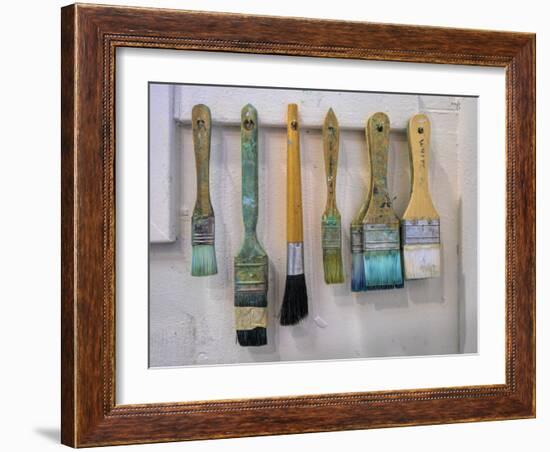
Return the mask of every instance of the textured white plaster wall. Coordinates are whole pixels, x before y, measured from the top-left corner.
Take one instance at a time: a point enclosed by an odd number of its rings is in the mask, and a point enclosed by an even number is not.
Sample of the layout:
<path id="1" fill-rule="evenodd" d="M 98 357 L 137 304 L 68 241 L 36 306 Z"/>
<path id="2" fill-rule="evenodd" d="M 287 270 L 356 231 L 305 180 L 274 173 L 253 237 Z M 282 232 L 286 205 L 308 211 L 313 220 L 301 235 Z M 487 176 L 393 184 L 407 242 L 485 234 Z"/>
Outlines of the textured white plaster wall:
<path id="1" fill-rule="evenodd" d="M 178 180 L 177 239 L 172 243 L 150 244 L 150 366 L 165 366 L 448 354 L 477 351 L 477 256 L 476 252 L 477 234 L 477 99 L 460 97 L 258 89 L 180 85 L 175 88 L 175 176 Z M 363 127 L 368 116 L 377 110 L 389 113 L 392 126 L 388 182 L 397 214 L 402 214 L 409 199 L 410 178 L 405 128 L 407 119 L 416 112 L 427 112 L 432 122 L 431 192 L 441 217 L 442 253 L 442 276 L 438 279 L 407 282 L 404 289 L 351 294 L 350 288 L 349 224 L 363 198 L 368 182 L 368 164 Z M 270 258 L 270 273 L 268 346 L 256 348 L 243 348 L 236 344 L 233 322 L 233 260 L 242 240 L 240 136 L 239 124 L 240 110 L 249 101 L 259 111 L 260 211 L 258 234 Z M 283 295 L 286 272 L 285 208 L 286 160 L 286 105 L 290 102 L 298 103 L 302 126 L 301 136 L 306 278 L 308 287 L 310 315 L 302 324 L 292 327 L 279 327 L 277 316 Z M 211 195 L 216 218 L 216 247 L 219 274 L 211 277 L 191 278 L 190 221 L 196 193 L 193 145 L 189 121 L 192 107 L 196 102 L 210 105 L 213 119 L 211 158 Z M 342 127 L 337 186 L 338 205 L 342 215 L 345 284 L 329 286 L 323 282 L 320 217 L 324 208 L 326 191 L 320 126 L 330 105 L 334 109 Z"/>

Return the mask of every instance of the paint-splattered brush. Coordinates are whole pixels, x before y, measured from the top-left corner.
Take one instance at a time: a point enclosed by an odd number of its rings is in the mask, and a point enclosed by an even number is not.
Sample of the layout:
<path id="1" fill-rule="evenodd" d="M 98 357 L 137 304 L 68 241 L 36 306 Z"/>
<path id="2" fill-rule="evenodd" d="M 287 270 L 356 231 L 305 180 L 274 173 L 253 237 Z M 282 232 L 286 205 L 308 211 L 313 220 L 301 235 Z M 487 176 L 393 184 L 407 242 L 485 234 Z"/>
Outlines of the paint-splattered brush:
<path id="1" fill-rule="evenodd" d="M 363 223 L 363 252 L 367 290 L 385 289 L 403 287 L 403 281 L 400 251 L 400 241 L 399 220 L 393 210 L 387 186 L 387 170 L 390 121 L 386 114 L 380 112 L 372 115 L 367 122 L 367 135 L 371 166 L 371 199 Z"/>
<path id="2" fill-rule="evenodd" d="M 209 189 L 209 172 L 211 125 L 211 116 L 209 108 L 205 105 L 200 104 L 194 106 L 192 110 L 192 125 L 197 177 L 197 196 L 192 218 L 192 264 L 191 275 L 196 276 L 205 276 L 217 273 L 217 267 L 214 243 L 215 231 L 214 213 L 211 203 Z"/>
<path id="3" fill-rule="evenodd" d="M 258 218 L 258 130 L 257 111 L 252 105 L 248 104 L 241 110 L 241 148 L 242 170 L 242 206 L 244 229 L 244 239 L 240 250 L 234 261 L 235 283 L 235 297 L 234 302 L 237 337 L 238 343 L 242 346 L 259 346 L 267 344 L 267 301 L 268 279 L 268 258 L 266 253 L 257 238 L 256 229 Z"/>
<path id="4" fill-rule="evenodd" d="M 370 191 L 369 191 L 357 214 L 353 219 L 350 226 L 350 236 L 352 260 L 352 265 L 351 288 L 352 292 L 359 292 L 367 290 L 364 266 L 363 249 L 363 225 L 362 223 L 368 207 L 370 199 Z"/>
<path id="5" fill-rule="evenodd" d="M 429 191 L 428 176 L 429 168 L 430 124 L 428 117 L 422 114 L 417 114 L 410 119 L 408 126 L 408 136 L 412 181 L 410 201 L 401 221 L 405 279 L 417 279 L 438 277 L 440 273 L 440 218 L 433 204 Z"/>
<path id="6" fill-rule="evenodd" d="M 336 200 L 336 183 L 338 159 L 339 147 L 339 127 L 337 119 L 331 107 L 325 118 L 322 132 L 325 167 L 327 186 L 327 196 L 326 207 L 322 217 L 322 245 L 323 257 L 324 277 L 327 284 L 343 283 L 344 279 L 342 259 L 341 242 L 341 216 L 338 210 Z"/>
<path id="7" fill-rule="evenodd" d="M 304 269 L 303 233 L 301 187 L 300 154 L 298 108 L 296 104 L 289 104 L 287 122 L 287 274 L 285 290 L 281 311 L 280 320 L 280 325 L 291 325 L 295 324 L 308 315 L 308 301 Z"/>
<path id="8" fill-rule="evenodd" d="M 363 221 L 367 211 L 370 202 L 371 192 L 370 182 L 369 184 L 365 198 L 356 215 L 352 220 L 350 227 L 350 240 L 352 259 L 352 269 L 351 288 L 352 292 L 359 292 L 367 290 L 364 265 L 363 250 Z M 367 141 L 367 154 L 368 152 L 368 138 Z M 365 128 L 365 137 L 367 132 Z"/>

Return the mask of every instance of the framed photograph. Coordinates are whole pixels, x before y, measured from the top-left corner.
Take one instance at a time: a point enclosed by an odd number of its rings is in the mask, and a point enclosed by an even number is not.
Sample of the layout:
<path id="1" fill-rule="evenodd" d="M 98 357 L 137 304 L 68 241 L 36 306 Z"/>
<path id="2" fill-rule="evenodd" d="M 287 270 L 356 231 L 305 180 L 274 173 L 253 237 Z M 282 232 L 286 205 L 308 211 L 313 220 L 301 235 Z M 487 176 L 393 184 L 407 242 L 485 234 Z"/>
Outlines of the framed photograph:
<path id="1" fill-rule="evenodd" d="M 534 34 L 75 4 L 62 8 L 62 443 L 77 447 L 524 418 L 535 416 L 535 38 Z"/>

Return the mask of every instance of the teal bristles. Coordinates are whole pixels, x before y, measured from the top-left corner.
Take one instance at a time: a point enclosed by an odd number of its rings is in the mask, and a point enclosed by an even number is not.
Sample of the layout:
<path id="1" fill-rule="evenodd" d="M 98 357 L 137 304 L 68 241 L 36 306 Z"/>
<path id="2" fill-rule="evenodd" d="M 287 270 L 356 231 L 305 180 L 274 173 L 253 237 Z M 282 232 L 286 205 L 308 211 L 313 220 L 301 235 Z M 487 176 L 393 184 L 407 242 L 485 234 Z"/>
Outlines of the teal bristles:
<path id="1" fill-rule="evenodd" d="M 403 280 L 401 258 L 400 251 L 398 250 L 375 250 L 365 251 L 363 255 L 364 259 L 364 270 L 367 290 L 389 289 L 394 288 L 400 288 L 404 285 Z"/>
<path id="2" fill-rule="evenodd" d="M 352 269 L 351 288 L 352 292 L 358 292 L 367 290 L 364 267 L 363 252 L 363 243 L 362 224 L 351 223 L 350 231 L 352 260 Z M 365 205 L 358 214 L 361 219 L 364 215 L 363 209 L 367 210 Z"/>
<path id="3" fill-rule="evenodd" d="M 192 276 L 203 276 L 212 275 L 217 273 L 217 266 L 214 243 L 210 245 L 192 245 L 192 267 L 191 272 Z"/>
<path id="4" fill-rule="evenodd" d="M 352 271 L 351 288 L 352 292 L 357 292 L 366 291 L 367 289 L 365 274 L 363 253 L 352 253 Z"/>

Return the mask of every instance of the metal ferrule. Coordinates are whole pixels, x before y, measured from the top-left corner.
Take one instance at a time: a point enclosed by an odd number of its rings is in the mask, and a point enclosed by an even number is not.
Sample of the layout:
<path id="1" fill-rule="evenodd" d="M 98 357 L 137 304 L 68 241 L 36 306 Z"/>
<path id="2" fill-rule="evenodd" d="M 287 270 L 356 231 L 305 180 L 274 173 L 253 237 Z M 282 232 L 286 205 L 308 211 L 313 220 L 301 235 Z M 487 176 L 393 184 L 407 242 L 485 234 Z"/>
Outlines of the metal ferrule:
<path id="1" fill-rule="evenodd" d="M 260 294 L 261 293 L 265 293 L 267 287 L 266 283 L 249 283 L 241 281 L 235 283 L 235 288 L 236 292 L 241 293 L 249 293 L 251 294 L 256 293 Z"/>
<path id="2" fill-rule="evenodd" d="M 359 253 L 363 253 L 363 236 L 362 229 L 363 229 L 362 225 L 352 225 L 350 229 L 351 249 L 352 254 Z"/>
<path id="3" fill-rule="evenodd" d="M 433 220 L 402 220 L 401 225 L 402 239 L 403 245 L 415 245 L 438 244 L 440 243 L 440 223 L 438 219 Z"/>
<path id="4" fill-rule="evenodd" d="M 267 271 L 268 273 L 267 265 L 263 263 L 239 263 L 235 262 L 235 277 L 236 291 L 241 292 L 253 293 L 254 292 L 265 292 L 267 285 Z"/>
<path id="5" fill-rule="evenodd" d="M 387 224 L 363 224 L 363 247 L 364 251 L 378 251 L 399 250 L 400 248 L 399 228 L 397 225 L 393 227 Z"/>
<path id="6" fill-rule="evenodd" d="M 287 243 L 287 275 L 297 275 L 304 274 L 304 264 L 303 266 L 304 259 L 303 242 L 298 242 L 294 243 Z"/>
<path id="7" fill-rule="evenodd" d="M 341 224 L 322 224 L 322 248 L 326 250 L 327 249 L 341 249 Z"/>
<path id="8" fill-rule="evenodd" d="M 215 227 L 214 216 L 210 217 L 193 219 L 192 224 L 192 245 L 210 245 L 214 244 L 215 231 Z"/>

